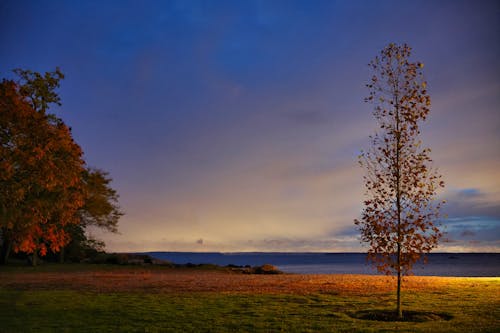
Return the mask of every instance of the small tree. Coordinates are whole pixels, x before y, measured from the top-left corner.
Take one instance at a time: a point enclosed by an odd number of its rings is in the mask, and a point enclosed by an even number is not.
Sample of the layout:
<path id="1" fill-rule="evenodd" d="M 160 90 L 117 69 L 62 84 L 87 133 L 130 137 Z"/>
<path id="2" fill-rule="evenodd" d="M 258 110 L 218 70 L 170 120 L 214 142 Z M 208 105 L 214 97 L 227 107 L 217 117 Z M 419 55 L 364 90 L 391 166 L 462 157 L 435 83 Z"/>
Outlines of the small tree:
<path id="1" fill-rule="evenodd" d="M 369 65 L 373 73 L 371 80 L 367 85 L 370 91 L 365 101 L 374 104 L 373 114 L 378 123 L 379 131 L 370 137 L 371 145 L 369 150 L 361 153 L 359 161 L 366 171 L 364 178 L 367 198 L 360 219 L 354 221 L 361 231 L 361 239 L 369 244 L 368 258 L 377 268 L 379 272 L 397 275 L 397 316 L 402 319 L 401 296 L 401 288 L 402 276 L 410 274 L 413 264 L 422 258 L 426 261 L 426 254 L 436 247 L 442 234 L 436 224 L 441 203 L 436 201 L 436 190 L 444 185 L 440 175 L 430 167 L 430 149 L 421 147 L 419 123 L 427 118 L 430 110 L 430 99 L 422 73 L 423 63 L 408 61 L 412 50 L 407 44 L 397 45 L 391 43 L 382 50 Z"/>

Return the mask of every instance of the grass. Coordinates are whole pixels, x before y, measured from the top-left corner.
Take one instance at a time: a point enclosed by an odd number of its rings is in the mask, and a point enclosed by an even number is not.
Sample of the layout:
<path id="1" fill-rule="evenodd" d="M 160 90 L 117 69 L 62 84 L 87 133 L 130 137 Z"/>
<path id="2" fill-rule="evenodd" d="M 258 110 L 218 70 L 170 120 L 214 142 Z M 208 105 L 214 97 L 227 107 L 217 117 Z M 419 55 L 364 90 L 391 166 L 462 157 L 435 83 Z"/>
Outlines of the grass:
<path id="1" fill-rule="evenodd" d="M 238 292 L 223 287 L 201 291 L 174 289 L 124 287 L 115 291 L 111 289 L 80 288 L 78 284 L 49 284 L 43 289 L 44 274 L 59 272 L 86 274 L 104 271 L 107 276 L 130 272 L 143 274 L 150 269 L 87 265 L 48 265 L 37 268 L 11 267 L 0 271 L 0 332 L 336 332 L 500 332 L 500 278 L 459 278 L 439 280 L 432 286 L 428 284 L 421 288 L 412 287 L 403 293 L 403 305 L 406 310 L 443 313 L 449 316 L 450 320 L 433 320 L 422 322 L 387 322 L 357 319 L 358 314 L 368 311 L 393 310 L 395 294 L 385 291 L 359 292 L 359 285 L 349 291 L 348 285 L 340 289 L 322 290 L 313 289 L 303 292 L 299 289 L 258 292 Z M 194 269 L 185 276 L 191 276 L 195 284 L 197 278 L 222 279 L 237 279 L 240 275 L 218 272 L 211 274 Z M 265 283 L 285 283 L 289 277 L 284 276 L 263 277 L 258 276 L 251 279 L 268 279 Z M 158 278 L 178 273 L 171 269 L 161 269 L 154 267 L 152 276 L 159 272 Z M 308 277 L 304 281 L 314 282 L 324 277 Z M 358 283 L 364 279 L 358 276 L 352 283 Z M 369 282 L 385 277 L 370 277 Z M 153 284 L 152 280 L 145 279 L 144 284 Z M 33 280 L 33 276 L 38 277 L 40 281 Z M 23 276 L 31 277 L 23 281 Z"/>

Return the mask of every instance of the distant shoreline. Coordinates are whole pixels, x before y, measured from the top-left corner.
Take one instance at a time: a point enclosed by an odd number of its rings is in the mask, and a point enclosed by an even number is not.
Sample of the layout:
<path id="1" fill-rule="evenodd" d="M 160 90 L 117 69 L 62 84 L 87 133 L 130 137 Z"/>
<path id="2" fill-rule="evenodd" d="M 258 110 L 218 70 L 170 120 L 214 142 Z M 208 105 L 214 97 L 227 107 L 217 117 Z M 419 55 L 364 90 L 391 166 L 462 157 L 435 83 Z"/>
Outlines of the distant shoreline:
<path id="1" fill-rule="evenodd" d="M 143 252 L 151 257 L 162 260 L 166 260 L 176 264 L 212 264 L 222 266 L 234 265 L 239 266 L 260 266 L 266 264 L 274 265 L 280 270 L 286 273 L 311 274 L 352 274 L 375 275 L 380 274 L 366 262 L 366 253 L 350 252 L 343 253 L 323 252 L 233 252 L 229 253 L 213 252 Z M 476 276 L 483 277 L 500 276 L 500 253 L 432 253 L 428 255 L 429 260 L 427 264 L 419 263 L 415 264 L 413 271 L 416 276 L 454 276 L 471 277 Z"/>

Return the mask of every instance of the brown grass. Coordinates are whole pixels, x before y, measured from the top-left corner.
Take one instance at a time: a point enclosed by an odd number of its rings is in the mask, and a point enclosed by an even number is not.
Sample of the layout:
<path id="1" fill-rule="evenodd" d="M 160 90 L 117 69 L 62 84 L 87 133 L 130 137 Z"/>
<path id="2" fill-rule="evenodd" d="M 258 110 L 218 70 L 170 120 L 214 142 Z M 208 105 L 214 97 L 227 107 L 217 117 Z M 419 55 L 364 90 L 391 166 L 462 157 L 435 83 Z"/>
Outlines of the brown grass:
<path id="1" fill-rule="evenodd" d="M 395 287 L 394 277 L 359 275 L 304 275 L 294 274 L 272 275 L 254 275 L 238 274 L 225 271 L 217 271 L 189 269 L 170 269 L 124 268 L 119 270 L 105 271 L 94 270 L 88 271 L 62 272 L 0 272 L 0 288 L 23 290 L 55 290 L 62 289 L 107 292 L 149 292 L 153 293 L 176 292 L 207 292 L 230 293 L 274 294 L 302 294 L 319 293 L 370 295 L 391 292 Z M 449 287 L 457 288 L 464 287 L 473 287 L 478 280 L 474 279 L 446 277 L 406 277 L 404 283 L 404 289 L 408 291 L 437 291 Z"/>

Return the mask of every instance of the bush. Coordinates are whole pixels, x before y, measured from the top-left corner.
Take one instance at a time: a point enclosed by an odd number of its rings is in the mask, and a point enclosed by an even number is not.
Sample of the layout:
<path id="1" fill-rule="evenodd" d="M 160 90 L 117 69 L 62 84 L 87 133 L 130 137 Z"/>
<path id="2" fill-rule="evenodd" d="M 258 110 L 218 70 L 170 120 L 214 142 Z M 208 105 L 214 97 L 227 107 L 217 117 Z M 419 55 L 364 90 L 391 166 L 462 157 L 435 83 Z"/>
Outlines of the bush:
<path id="1" fill-rule="evenodd" d="M 265 264 L 261 266 L 257 266 L 252 269 L 252 273 L 255 274 L 282 274 L 283 272 L 278 269 L 274 266 L 270 264 Z"/>

